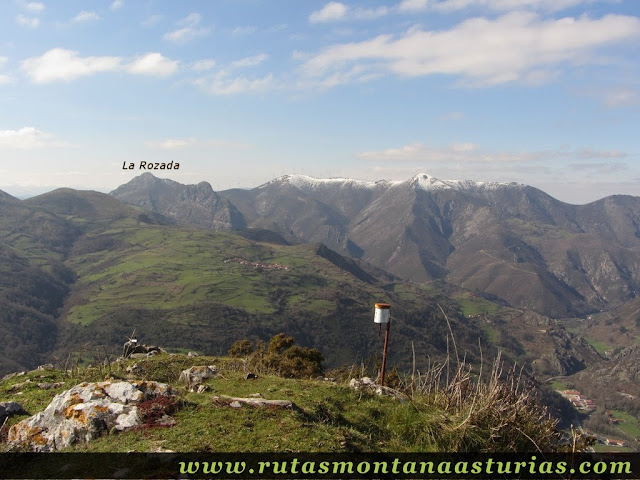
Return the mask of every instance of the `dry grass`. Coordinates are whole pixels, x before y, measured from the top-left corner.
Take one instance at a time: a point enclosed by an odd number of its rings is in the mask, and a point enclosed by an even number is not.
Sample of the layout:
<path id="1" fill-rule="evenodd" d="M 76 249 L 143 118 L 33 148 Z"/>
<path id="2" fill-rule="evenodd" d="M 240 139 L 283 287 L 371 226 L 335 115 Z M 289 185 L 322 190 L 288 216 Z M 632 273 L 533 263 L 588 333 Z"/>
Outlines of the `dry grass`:
<path id="1" fill-rule="evenodd" d="M 412 374 L 401 382 L 400 390 L 407 394 L 416 408 L 435 418 L 439 430 L 437 434 L 438 444 L 450 451 L 554 451 L 558 449 L 560 438 L 556 420 L 551 417 L 547 409 L 536 401 L 534 386 L 526 381 L 521 372 L 514 367 L 505 372 L 500 355 L 495 359 L 485 381 L 482 360 L 477 375 L 464 358 L 460 358 L 453 334 L 446 314 L 442 311 L 449 327 L 455 365 L 451 360 L 451 351 L 444 363 L 430 365 L 426 372 L 417 372 L 414 367 Z"/>

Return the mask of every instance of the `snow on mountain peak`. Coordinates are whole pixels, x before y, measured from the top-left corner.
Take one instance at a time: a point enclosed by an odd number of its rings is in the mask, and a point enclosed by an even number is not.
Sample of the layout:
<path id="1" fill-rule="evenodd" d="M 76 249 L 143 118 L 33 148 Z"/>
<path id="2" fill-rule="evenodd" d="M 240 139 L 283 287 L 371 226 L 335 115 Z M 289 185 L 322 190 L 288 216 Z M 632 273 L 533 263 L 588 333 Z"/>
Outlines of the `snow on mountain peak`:
<path id="1" fill-rule="evenodd" d="M 328 178 L 322 179 L 300 174 L 293 174 L 285 175 L 262 186 L 261 188 L 273 183 L 285 183 L 302 190 L 314 190 L 331 187 L 348 187 L 358 189 L 367 189 L 397 187 L 403 185 L 410 185 L 426 191 L 451 190 L 463 191 L 464 190 L 493 190 L 501 188 L 510 188 L 521 185 L 513 183 L 482 182 L 470 180 L 441 180 L 425 173 L 421 173 L 406 181 L 394 181 L 382 180 L 374 182 L 365 181 L 346 178 Z"/>
<path id="2" fill-rule="evenodd" d="M 422 173 L 414 176 L 409 182 L 425 190 L 444 189 L 448 189 L 455 188 L 452 181 L 443 181 L 436 178 L 427 174 Z"/>
<path id="3" fill-rule="evenodd" d="M 278 180 L 286 182 L 295 187 L 301 189 L 312 189 L 331 186 L 349 186 L 353 188 L 366 189 L 374 188 L 385 182 L 370 182 L 346 178 L 331 178 L 321 179 L 299 174 L 284 175 Z"/>
<path id="4" fill-rule="evenodd" d="M 508 188 L 522 185 L 514 183 L 484 182 L 469 180 L 441 180 L 427 174 L 421 173 L 409 180 L 409 183 L 424 190 L 470 190 L 474 189 L 481 190 L 493 190 L 501 188 Z"/>

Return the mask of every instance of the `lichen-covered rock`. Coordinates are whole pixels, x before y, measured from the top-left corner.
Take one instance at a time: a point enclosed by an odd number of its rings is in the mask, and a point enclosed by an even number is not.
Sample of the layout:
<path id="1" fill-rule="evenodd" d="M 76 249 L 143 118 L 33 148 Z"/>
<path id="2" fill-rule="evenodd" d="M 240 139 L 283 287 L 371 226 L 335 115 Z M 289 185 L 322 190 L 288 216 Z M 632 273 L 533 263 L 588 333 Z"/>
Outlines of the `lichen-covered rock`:
<path id="1" fill-rule="evenodd" d="M 194 366 L 181 372 L 178 381 L 186 384 L 188 388 L 194 390 L 198 385 L 202 384 L 205 379 L 213 377 L 217 375 L 217 371 L 215 365 L 211 365 L 207 366 Z"/>
<path id="2" fill-rule="evenodd" d="M 123 431 L 139 425 L 141 421 L 138 414 L 137 404 L 154 397 L 163 396 L 175 397 L 175 394 L 169 385 L 151 381 L 110 382 L 110 381 L 95 383 L 83 383 L 57 395 L 43 411 L 11 427 L 8 437 L 9 446 L 13 449 L 26 449 L 34 451 L 52 451 L 64 448 L 78 442 L 87 442 L 112 430 Z"/>

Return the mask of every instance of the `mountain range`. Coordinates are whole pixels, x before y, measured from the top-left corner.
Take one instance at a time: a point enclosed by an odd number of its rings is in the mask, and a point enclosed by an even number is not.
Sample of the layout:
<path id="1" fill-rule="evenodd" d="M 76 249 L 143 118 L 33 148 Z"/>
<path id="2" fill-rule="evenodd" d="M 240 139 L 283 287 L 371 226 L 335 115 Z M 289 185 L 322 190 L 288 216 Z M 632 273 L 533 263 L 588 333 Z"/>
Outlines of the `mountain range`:
<path id="1" fill-rule="evenodd" d="M 421 369 L 459 353 L 476 367 L 500 351 L 507 362 L 525 365 L 528 375 L 589 391 L 591 385 L 603 385 L 593 396 L 599 404 L 630 412 L 640 411 L 636 372 L 630 375 L 628 366 L 640 361 L 639 248 L 640 198 L 616 195 L 582 206 L 565 204 L 527 185 L 438 180 L 422 174 L 403 182 L 365 182 L 348 179 L 315 179 L 299 175 L 283 176 L 257 188 L 215 192 L 207 182 L 189 186 L 145 173 L 108 194 L 63 188 L 22 201 L 0 191 L 0 360 L 0 374 L 52 362 L 66 369 L 75 362 L 100 362 L 120 352 L 123 340 L 136 328 L 143 341 L 176 351 L 194 351 L 212 355 L 224 354 L 237 339 L 261 342 L 282 331 L 294 336 L 301 345 L 320 348 L 329 367 L 371 368 L 377 361 L 382 342 L 371 323 L 373 302 L 391 302 L 394 322 L 390 362 L 402 370 Z"/>
<path id="2" fill-rule="evenodd" d="M 349 179 L 317 179 L 300 175 L 287 175 L 252 189 L 233 189 L 215 193 L 209 184 L 184 185 L 146 173 L 113 191 L 111 195 L 122 201 L 169 217 L 182 224 L 229 231 L 248 227 L 276 232 L 290 243 L 311 242 L 321 243 L 343 255 L 364 261 L 408 281 L 423 283 L 442 279 L 516 308 L 529 309 L 556 318 L 581 316 L 615 307 L 636 297 L 640 287 L 640 197 L 613 196 L 585 205 L 572 205 L 561 202 L 532 186 L 468 181 L 442 181 L 423 173 L 403 182 L 366 182 Z"/>
<path id="3" fill-rule="evenodd" d="M 447 325 L 442 321 L 425 328 L 437 311 L 434 297 L 423 295 L 423 288 L 397 284 L 395 277 L 374 267 L 349 259 L 318 243 L 291 245 L 277 233 L 256 229 L 229 232 L 212 229 L 228 230 L 207 213 L 206 228 L 184 225 L 169 215 L 134 207 L 103 193 L 63 188 L 22 201 L 3 195 L 0 201 L 0 363 L 0 374 L 51 362 L 67 363 L 72 355 L 81 355 L 84 362 L 102 346 L 97 356 L 118 354 L 123 341 L 136 329 L 143 341 L 172 349 L 188 349 L 211 354 L 224 354 L 237 339 L 246 338 L 259 342 L 285 330 L 302 344 L 322 347 L 328 366 L 336 366 L 368 359 L 377 349 L 376 329 L 370 327 L 372 301 L 392 301 L 399 324 L 406 326 L 397 332 L 395 355 L 406 363 L 410 357 L 411 341 L 422 354 L 440 358 L 446 351 Z M 462 326 L 451 300 L 443 297 L 439 303 L 453 314 L 451 321 L 459 332 L 459 341 L 471 350 L 482 332 L 476 325 Z M 203 184 L 197 189 L 184 188 L 194 194 L 179 197 L 184 204 L 190 200 L 232 211 L 227 200 L 209 201 L 216 196 Z M 204 210 L 183 205 L 186 210 L 199 214 Z"/>

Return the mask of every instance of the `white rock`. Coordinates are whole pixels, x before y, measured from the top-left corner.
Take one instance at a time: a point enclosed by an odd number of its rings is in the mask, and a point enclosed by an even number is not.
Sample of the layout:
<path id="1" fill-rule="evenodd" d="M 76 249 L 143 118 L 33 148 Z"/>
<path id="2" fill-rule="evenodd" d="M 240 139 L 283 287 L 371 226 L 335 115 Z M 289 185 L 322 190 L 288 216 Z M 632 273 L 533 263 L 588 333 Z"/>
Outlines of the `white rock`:
<path id="1" fill-rule="evenodd" d="M 156 382 L 116 382 L 82 383 L 54 397 L 45 410 L 11 427 L 8 437 L 9 447 L 15 449 L 26 449 L 34 451 L 52 451 L 67 447 L 78 442 L 87 442 L 115 428 L 120 431 L 137 426 L 141 422 L 136 404 L 153 397 L 166 395 L 175 396 L 170 386 Z"/>
<path id="2" fill-rule="evenodd" d="M 178 382 L 184 383 L 190 388 L 200 384 L 207 378 L 211 378 L 217 375 L 217 371 L 215 365 L 210 365 L 208 366 L 194 366 L 181 372 L 179 378 Z"/>
<path id="3" fill-rule="evenodd" d="M 143 400 L 145 394 L 140 390 L 139 390 L 137 385 L 129 382 L 117 382 L 106 387 L 105 390 L 109 397 L 120 403 L 126 404 L 130 402 L 138 402 Z"/>
<path id="4" fill-rule="evenodd" d="M 127 413 L 123 413 L 119 415 L 116 419 L 116 423 L 115 428 L 120 431 L 135 427 L 140 424 L 137 407 L 132 406 Z"/>

